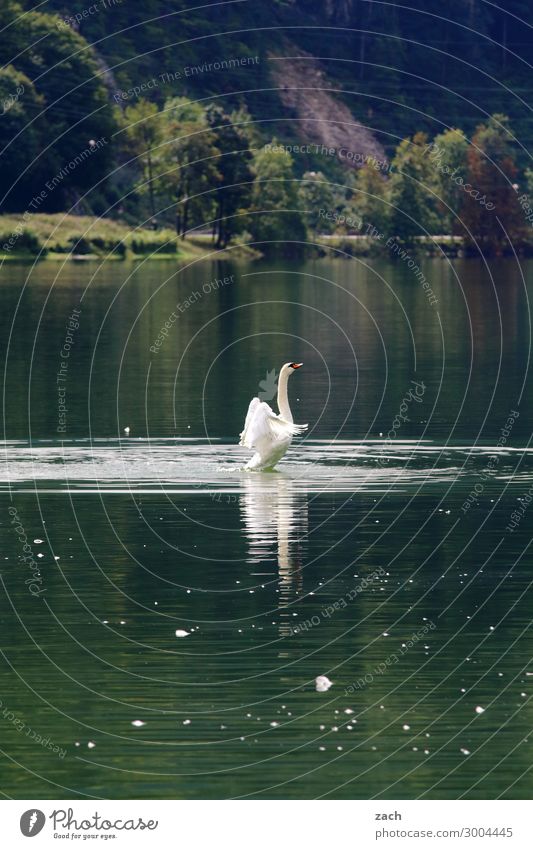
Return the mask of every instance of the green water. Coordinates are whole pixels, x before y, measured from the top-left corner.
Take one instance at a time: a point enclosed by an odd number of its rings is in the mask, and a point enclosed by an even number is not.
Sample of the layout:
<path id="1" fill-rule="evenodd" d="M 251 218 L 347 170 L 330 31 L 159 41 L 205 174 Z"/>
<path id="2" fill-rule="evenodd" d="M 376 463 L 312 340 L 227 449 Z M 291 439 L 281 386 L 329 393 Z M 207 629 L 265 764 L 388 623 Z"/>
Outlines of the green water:
<path id="1" fill-rule="evenodd" d="M 1 269 L 4 460 L 0 487 L 2 544 L 0 741 L 3 795 L 15 798 L 531 798 L 533 650 L 529 501 L 521 502 L 532 485 L 530 343 L 531 263 L 421 260 L 438 302 L 434 306 L 407 265 L 335 260 L 299 265 L 142 263 L 6 265 Z M 294 359 L 305 363 L 288 384 L 294 420 L 310 424 L 307 436 L 295 442 L 276 473 L 245 473 L 249 453 L 236 445 L 250 399 L 260 391 L 273 395 L 273 370 Z M 315 679 L 324 674 L 334 685 L 317 693 Z"/>

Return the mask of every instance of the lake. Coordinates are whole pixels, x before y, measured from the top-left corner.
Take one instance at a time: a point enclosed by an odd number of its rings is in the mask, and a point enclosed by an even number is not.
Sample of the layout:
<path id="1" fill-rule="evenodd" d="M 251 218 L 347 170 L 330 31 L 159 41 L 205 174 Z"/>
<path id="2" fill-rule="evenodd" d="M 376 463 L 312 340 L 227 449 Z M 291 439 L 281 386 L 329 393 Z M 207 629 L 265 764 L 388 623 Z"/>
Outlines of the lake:
<path id="1" fill-rule="evenodd" d="M 533 655 L 530 529 L 533 474 L 529 299 L 533 288 L 533 262 L 426 259 L 414 266 L 377 259 L 301 262 L 141 262 L 6 264 L 1 268 L 4 452 L 1 501 L 2 545 L 0 744 L 3 755 L 3 793 L 12 798 L 300 798 L 531 798 Z M 275 405 L 275 379 L 283 362 L 303 361 L 288 387 L 295 422 L 310 424 L 273 473 L 242 471 L 250 452 L 237 446 L 249 402 L 256 393 Z M 318 675 L 333 683 L 317 688 Z"/>

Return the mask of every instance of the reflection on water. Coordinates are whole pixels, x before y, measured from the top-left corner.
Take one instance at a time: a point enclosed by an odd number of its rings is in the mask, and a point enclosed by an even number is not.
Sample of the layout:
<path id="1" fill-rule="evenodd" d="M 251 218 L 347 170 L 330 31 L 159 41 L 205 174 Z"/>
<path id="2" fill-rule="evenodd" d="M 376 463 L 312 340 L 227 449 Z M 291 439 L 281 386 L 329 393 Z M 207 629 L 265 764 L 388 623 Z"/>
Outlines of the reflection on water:
<path id="1" fill-rule="evenodd" d="M 251 574 L 259 575 L 269 574 L 258 571 L 270 560 L 274 551 L 277 557 L 279 580 L 279 596 L 280 638 L 290 635 L 291 604 L 295 601 L 303 586 L 303 570 L 306 538 L 308 531 L 308 512 L 307 495 L 293 480 L 282 473 L 243 474 L 243 494 L 239 497 L 245 531 L 249 546 L 249 560 L 259 570 Z"/>

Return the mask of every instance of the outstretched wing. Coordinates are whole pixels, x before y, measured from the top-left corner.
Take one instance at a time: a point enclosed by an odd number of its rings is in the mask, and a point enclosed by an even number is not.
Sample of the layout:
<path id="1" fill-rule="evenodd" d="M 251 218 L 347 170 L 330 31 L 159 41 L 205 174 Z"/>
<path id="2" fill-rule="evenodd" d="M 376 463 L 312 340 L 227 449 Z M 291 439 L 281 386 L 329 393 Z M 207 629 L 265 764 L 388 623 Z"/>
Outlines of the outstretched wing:
<path id="1" fill-rule="evenodd" d="M 247 434 L 256 409 L 261 403 L 258 397 L 254 397 L 250 403 L 247 413 L 243 430 L 240 435 L 240 440 L 239 445 L 247 447 Z"/>
<path id="2" fill-rule="evenodd" d="M 269 405 L 265 402 L 261 402 L 258 398 L 253 398 L 250 404 L 246 418 L 244 429 L 241 434 L 240 445 L 251 449 L 264 450 L 267 446 L 290 438 L 306 430 L 307 425 L 296 425 L 287 421 L 275 414 Z"/>

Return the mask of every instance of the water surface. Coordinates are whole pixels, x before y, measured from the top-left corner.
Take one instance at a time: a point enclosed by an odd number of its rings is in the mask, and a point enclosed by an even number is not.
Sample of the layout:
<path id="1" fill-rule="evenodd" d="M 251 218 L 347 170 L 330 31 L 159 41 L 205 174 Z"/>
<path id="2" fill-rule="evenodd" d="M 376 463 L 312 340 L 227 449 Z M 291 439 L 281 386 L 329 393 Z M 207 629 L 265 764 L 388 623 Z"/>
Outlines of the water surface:
<path id="1" fill-rule="evenodd" d="M 439 300 L 433 308 L 408 269 L 380 261 L 323 261 L 298 265 L 198 263 L 184 270 L 168 262 L 8 266 L 3 267 L 4 435 L 1 489 L 3 542 L 1 746 L 4 794 L 16 798 L 530 798 L 532 652 L 528 492 L 532 486 L 529 290 L 532 266 L 496 260 L 489 270 L 474 261 L 427 260 L 421 264 Z M 309 434 L 294 444 L 276 473 L 245 473 L 248 454 L 236 445 L 249 401 L 259 391 L 268 399 L 276 392 L 273 371 L 292 359 L 305 362 L 288 386 L 295 422 L 309 422 Z M 334 684 L 325 692 L 316 692 L 315 677 L 326 674 Z"/>

